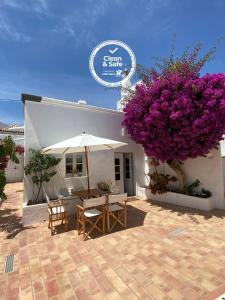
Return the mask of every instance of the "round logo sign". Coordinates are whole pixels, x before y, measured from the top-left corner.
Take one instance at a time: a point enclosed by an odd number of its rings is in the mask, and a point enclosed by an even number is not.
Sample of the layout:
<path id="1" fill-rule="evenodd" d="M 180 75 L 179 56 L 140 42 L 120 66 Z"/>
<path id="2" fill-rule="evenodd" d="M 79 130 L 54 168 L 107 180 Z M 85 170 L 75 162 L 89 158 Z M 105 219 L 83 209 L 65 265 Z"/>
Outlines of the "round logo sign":
<path id="1" fill-rule="evenodd" d="M 97 82 L 104 86 L 111 87 L 117 87 L 121 86 L 124 79 L 128 80 L 134 75 L 136 66 L 136 58 L 132 50 L 128 45 L 123 42 L 116 40 L 108 40 L 101 43 L 95 47 L 91 54 L 89 58 L 89 68 L 92 75 Z"/>

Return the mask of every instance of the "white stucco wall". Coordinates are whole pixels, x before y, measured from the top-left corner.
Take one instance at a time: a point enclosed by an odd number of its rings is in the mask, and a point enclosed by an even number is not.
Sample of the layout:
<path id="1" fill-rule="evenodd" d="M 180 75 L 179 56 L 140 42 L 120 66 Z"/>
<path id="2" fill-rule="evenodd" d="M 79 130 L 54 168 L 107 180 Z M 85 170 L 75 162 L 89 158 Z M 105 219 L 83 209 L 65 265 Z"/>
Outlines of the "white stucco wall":
<path id="1" fill-rule="evenodd" d="M 223 181 L 225 187 L 225 157 L 222 157 L 222 161 L 223 173 Z"/>
<path id="2" fill-rule="evenodd" d="M 28 149 L 33 148 L 40 149 L 80 134 L 84 131 L 89 134 L 120 141 L 127 143 L 129 145 L 117 149 L 115 152 L 132 152 L 134 157 L 134 182 L 136 186 L 139 182 L 143 182 L 144 174 L 140 171 L 144 169 L 144 159 L 142 147 L 137 145 L 126 136 L 122 136 L 121 124 L 122 116 L 121 112 L 91 107 L 87 105 L 80 105 L 73 103 L 49 99 L 45 98 L 40 102 L 25 101 L 25 164 L 28 160 Z M 97 181 L 109 179 L 114 184 L 114 150 L 108 150 L 106 151 L 90 152 L 89 157 L 90 181 L 91 187 L 95 187 Z M 65 178 L 65 164 L 63 160 L 58 167 L 58 174 L 51 180 L 51 187 L 57 191 L 61 187 L 66 186 L 78 188 L 86 187 L 86 177 L 79 178 Z M 24 201 L 27 202 L 32 197 L 32 185 L 29 178 L 25 177 Z"/>
<path id="3" fill-rule="evenodd" d="M 208 157 L 201 157 L 194 159 L 189 159 L 185 161 L 182 167 L 185 173 L 187 184 L 191 184 L 193 182 L 197 179 L 199 179 L 201 183 L 200 188 L 204 188 L 211 191 L 212 195 L 212 204 L 213 208 L 225 209 L 224 192 L 223 167 L 222 165 L 221 150 L 213 149 Z M 160 167 L 162 171 L 164 167 L 164 173 L 176 176 L 176 175 L 166 163 Z M 178 183 L 175 183 L 174 186 L 178 186 Z"/>

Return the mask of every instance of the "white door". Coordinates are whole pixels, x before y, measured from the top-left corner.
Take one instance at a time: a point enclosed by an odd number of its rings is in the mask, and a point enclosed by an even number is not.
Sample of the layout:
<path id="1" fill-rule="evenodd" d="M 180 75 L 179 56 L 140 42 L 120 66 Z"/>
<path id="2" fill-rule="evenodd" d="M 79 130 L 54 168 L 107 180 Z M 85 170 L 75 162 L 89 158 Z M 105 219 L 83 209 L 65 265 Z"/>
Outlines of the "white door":
<path id="1" fill-rule="evenodd" d="M 115 153 L 114 160 L 115 178 L 115 184 L 118 188 L 120 193 L 124 193 L 124 187 L 123 164 L 123 153 Z"/>
<path id="2" fill-rule="evenodd" d="M 124 153 L 124 191 L 129 195 L 127 196 L 132 196 L 134 195 L 133 182 L 133 165 L 132 154 L 130 153 Z"/>

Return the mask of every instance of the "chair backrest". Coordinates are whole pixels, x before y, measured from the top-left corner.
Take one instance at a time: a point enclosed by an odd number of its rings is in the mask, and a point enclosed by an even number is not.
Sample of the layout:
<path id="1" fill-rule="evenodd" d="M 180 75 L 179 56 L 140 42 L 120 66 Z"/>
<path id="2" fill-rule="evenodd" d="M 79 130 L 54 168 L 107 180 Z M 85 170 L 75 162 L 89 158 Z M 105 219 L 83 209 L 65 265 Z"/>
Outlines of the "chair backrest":
<path id="1" fill-rule="evenodd" d="M 70 196 L 70 194 L 67 188 L 61 188 L 60 190 L 60 194 L 64 197 L 66 197 Z"/>
<path id="2" fill-rule="evenodd" d="M 83 201 L 83 207 L 86 208 L 90 208 L 106 204 L 106 197 L 104 196 L 101 197 L 88 199 L 87 199 Z"/>
<path id="3" fill-rule="evenodd" d="M 64 208 L 63 205 L 56 205 L 52 206 L 49 206 L 48 209 L 49 213 L 56 215 L 56 214 L 60 214 L 64 212 Z"/>
<path id="4" fill-rule="evenodd" d="M 123 193 L 125 194 L 112 195 L 110 194 L 108 198 L 108 203 L 118 203 L 116 202 L 120 203 L 123 202 L 127 200 L 127 193 Z"/>
<path id="5" fill-rule="evenodd" d="M 114 184 L 111 188 L 111 194 L 120 194 L 120 187 L 115 185 Z"/>

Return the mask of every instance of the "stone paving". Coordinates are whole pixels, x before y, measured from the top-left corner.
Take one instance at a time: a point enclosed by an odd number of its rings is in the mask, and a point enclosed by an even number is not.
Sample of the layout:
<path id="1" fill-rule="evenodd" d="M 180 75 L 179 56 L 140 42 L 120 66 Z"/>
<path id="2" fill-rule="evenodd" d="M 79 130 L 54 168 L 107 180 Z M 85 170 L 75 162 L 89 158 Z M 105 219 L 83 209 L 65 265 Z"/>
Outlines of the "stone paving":
<path id="1" fill-rule="evenodd" d="M 70 220 L 70 229 L 65 233 L 59 224 L 56 235 L 51 236 L 46 222 L 23 228 L 21 224 L 22 183 L 7 184 L 6 192 L 9 198 L 0 206 L 0 299 L 19 299 L 23 300 L 30 299 L 91 299 L 95 300 L 100 299 L 127 299 L 132 300 L 136 299 L 171 300 L 185 299 L 192 300 L 209 300 L 214 299 L 225 292 L 225 211 L 214 211 L 206 213 L 171 205 L 160 204 L 152 201 L 134 201 L 129 203 L 128 216 L 128 228 L 124 230 L 117 230 L 113 233 L 88 240 L 84 242 L 77 234 L 74 220 Z M 15 267 L 13 272 L 4 274 L 4 264 L 5 256 L 15 254 Z"/>

